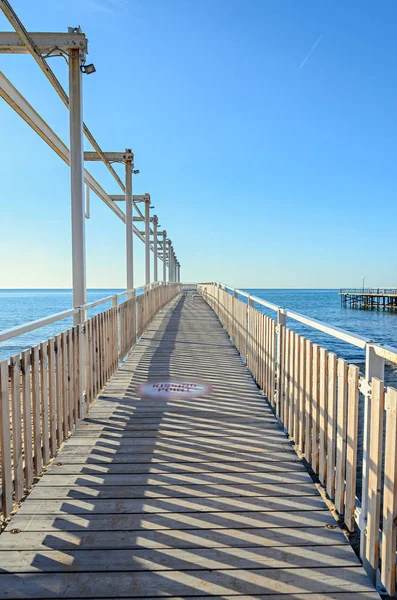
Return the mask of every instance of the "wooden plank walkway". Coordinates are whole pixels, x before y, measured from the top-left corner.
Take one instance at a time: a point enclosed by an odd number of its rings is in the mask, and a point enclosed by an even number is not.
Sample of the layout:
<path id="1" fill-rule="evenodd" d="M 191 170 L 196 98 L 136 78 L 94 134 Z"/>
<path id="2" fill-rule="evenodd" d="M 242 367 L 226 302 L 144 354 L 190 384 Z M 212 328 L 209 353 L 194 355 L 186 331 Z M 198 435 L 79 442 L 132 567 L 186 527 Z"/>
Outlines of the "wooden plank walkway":
<path id="1" fill-rule="evenodd" d="M 0 537 L 0 598 L 195 598 L 214 597 L 230 599 L 267 598 L 378 598 L 353 552 L 285 436 L 213 312 L 201 299 L 177 298 L 156 317 L 137 346 L 92 407 L 89 415 L 76 431 Z M 203 399 L 166 401 L 141 399 L 134 392 L 136 385 L 149 379 L 170 377 L 211 382 L 213 393 Z"/>

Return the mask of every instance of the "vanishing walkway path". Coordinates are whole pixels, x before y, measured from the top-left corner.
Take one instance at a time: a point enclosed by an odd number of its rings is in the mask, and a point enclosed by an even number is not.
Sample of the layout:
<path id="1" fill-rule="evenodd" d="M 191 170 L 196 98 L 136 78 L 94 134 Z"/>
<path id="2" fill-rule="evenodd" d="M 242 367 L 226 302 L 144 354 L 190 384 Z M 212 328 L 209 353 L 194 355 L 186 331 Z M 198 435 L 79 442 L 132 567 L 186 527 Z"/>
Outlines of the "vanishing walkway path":
<path id="1" fill-rule="evenodd" d="M 216 597 L 240 599 L 267 597 L 310 598 L 377 598 L 352 550 L 334 520 L 213 312 L 201 299 L 179 298 L 175 300 L 153 320 L 141 341 L 104 390 L 87 417 L 56 458 L 0 538 L 0 598 L 189 598 Z M 155 378 L 203 379 L 213 385 L 213 393 L 201 399 L 170 401 L 140 399 L 134 391 L 137 384 Z"/>

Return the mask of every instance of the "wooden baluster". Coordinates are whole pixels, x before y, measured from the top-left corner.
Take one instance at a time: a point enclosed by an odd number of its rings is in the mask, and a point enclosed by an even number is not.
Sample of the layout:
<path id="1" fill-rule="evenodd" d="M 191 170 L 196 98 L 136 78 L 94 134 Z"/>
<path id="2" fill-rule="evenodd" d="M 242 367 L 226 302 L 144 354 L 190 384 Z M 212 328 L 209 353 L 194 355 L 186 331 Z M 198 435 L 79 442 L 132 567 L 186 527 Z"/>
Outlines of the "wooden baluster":
<path id="1" fill-rule="evenodd" d="M 350 364 L 348 370 L 348 403 L 347 426 L 346 466 L 346 485 L 344 521 L 350 532 L 354 530 L 354 515 L 355 507 L 356 485 L 357 455 L 358 423 L 359 377 L 359 368 L 355 365 Z"/>
<path id="2" fill-rule="evenodd" d="M 33 480 L 33 448 L 32 425 L 31 389 L 30 376 L 30 367 L 31 361 L 30 354 L 30 350 L 25 350 L 22 354 L 21 364 L 22 378 L 22 392 L 23 414 L 24 455 L 25 486 L 27 490 L 32 486 Z"/>
<path id="3" fill-rule="evenodd" d="M 387 390 L 385 403 L 386 413 L 385 455 L 384 474 L 383 513 L 382 544 L 381 560 L 382 558 L 381 580 L 387 591 L 390 596 L 394 597 L 396 589 L 396 542 L 397 520 L 397 390 L 389 387 Z"/>
<path id="4" fill-rule="evenodd" d="M 339 514 L 343 514 L 344 510 L 345 486 L 346 460 L 347 417 L 347 381 L 348 365 L 346 361 L 342 359 L 338 359 L 337 364 L 337 375 L 338 379 L 337 398 L 337 421 L 336 444 L 336 462 L 335 485 L 335 506 Z"/>
<path id="5" fill-rule="evenodd" d="M 337 407 L 337 358 L 335 354 L 329 352 L 328 357 L 328 377 L 327 412 L 328 416 L 327 425 L 327 481 L 326 486 L 329 497 L 333 499 L 335 495 L 335 474 L 336 452 L 336 429 Z"/>
<path id="6" fill-rule="evenodd" d="M 2 498 L 2 510 L 4 518 L 8 518 L 13 508 L 13 492 L 12 469 L 11 446 L 10 423 L 10 410 L 9 387 L 9 374 L 8 361 L 0 361 L 0 452 L 1 466 Z"/>
<path id="7" fill-rule="evenodd" d="M 319 384 L 319 479 L 324 486 L 326 482 L 327 466 L 327 403 L 328 381 L 328 354 L 325 348 L 320 348 L 320 361 Z"/>
<path id="8" fill-rule="evenodd" d="M 21 401 L 21 384 L 20 361 L 20 354 L 10 358 L 11 394 L 12 433 L 12 443 L 13 465 L 14 481 L 15 501 L 19 503 L 24 493 L 23 459 L 22 448 L 22 424 Z"/>

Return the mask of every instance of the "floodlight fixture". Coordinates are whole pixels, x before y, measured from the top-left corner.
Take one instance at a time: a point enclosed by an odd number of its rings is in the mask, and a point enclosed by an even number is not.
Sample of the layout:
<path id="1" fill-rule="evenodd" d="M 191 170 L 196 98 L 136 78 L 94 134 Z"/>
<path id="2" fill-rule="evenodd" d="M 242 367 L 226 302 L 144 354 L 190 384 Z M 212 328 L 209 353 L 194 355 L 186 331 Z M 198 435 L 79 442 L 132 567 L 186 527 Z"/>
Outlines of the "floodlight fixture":
<path id="1" fill-rule="evenodd" d="M 140 171 L 141 170 L 137 169 L 132 171 L 135 175 L 140 173 Z"/>
<path id="2" fill-rule="evenodd" d="M 91 64 L 84 64 L 80 66 L 82 73 L 89 75 L 96 72 L 96 68 L 95 68 L 94 64 L 90 63 Z"/>

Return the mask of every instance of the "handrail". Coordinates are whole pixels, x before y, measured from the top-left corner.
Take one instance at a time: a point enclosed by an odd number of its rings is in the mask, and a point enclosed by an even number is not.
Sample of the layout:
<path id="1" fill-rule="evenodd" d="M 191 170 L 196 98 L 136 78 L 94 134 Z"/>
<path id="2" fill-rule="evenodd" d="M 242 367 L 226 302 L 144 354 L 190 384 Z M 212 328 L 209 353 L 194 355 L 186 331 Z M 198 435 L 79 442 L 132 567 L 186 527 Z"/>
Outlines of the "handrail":
<path id="1" fill-rule="evenodd" d="M 81 311 L 87 310 L 114 300 L 117 302 L 119 298 L 124 296 L 155 287 L 159 285 L 168 285 L 169 282 L 157 282 L 155 283 L 124 291 L 120 293 L 108 296 L 92 302 L 87 303 L 78 307 L 70 309 L 57 313 L 32 321 L 23 324 L 18 326 L 0 331 L 0 343 L 43 327 L 54 322 L 60 321 L 77 314 Z"/>
<path id="2" fill-rule="evenodd" d="M 397 364 L 397 348 L 384 345 L 377 341 L 326 323 L 316 319 L 279 306 L 252 295 L 247 292 L 240 290 L 219 282 L 211 282 L 227 290 L 231 291 L 235 294 L 241 295 L 249 300 L 266 307 L 274 311 L 279 312 L 292 319 L 341 340 L 360 348 L 365 349 L 370 343 L 375 354 L 380 357 Z"/>
<path id="3" fill-rule="evenodd" d="M 74 315 L 78 313 L 79 309 L 77 308 L 67 310 L 36 320 L 32 321 L 16 327 L 4 330 L 0 332 L 0 342 L 2 342 L 12 338 L 45 326 L 51 323 L 59 321 Z"/>

